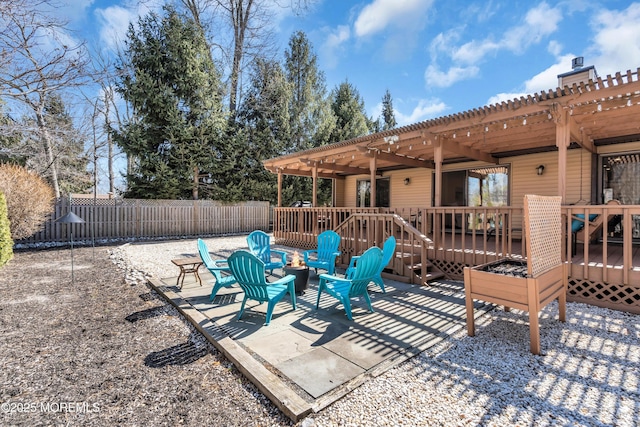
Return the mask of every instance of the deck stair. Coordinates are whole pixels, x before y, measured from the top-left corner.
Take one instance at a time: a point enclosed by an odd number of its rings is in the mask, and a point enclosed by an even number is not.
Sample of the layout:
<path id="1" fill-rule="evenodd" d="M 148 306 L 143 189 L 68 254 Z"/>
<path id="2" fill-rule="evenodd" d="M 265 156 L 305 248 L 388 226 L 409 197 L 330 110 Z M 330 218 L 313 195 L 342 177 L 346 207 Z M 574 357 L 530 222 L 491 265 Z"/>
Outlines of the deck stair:
<path id="1" fill-rule="evenodd" d="M 413 276 L 414 283 L 420 283 L 423 266 L 419 259 L 412 263 L 412 258 L 410 254 L 399 255 L 402 260 L 403 270 L 402 276 L 409 277 Z M 443 278 L 446 275 L 436 267 L 431 261 L 427 261 L 426 264 L 427 273 L 426 280 L 427 284 L 431 281 Z"/>
<path id="2" fill-rule="evenodd" d="M 352 215 L 337 227 L 334 230 L 343 236 L 341 247 L 343 254 L 358 254 L 375 244 L 381 247 L 383 242 L 391 235 L 395 236 L 397 240 L 396 253 L 383 272 L 381 276 L 407 283 L 426 284 L 433 280 L 445 277 L 445 273 L 439 270 L 427 257 L 428 250 L 433 247 L 433 242 L 410 223 L 399 215 L 393 214 L 385 214 L 357 213 Z M 348 264 L 349 259 L 342 259 Z"/>

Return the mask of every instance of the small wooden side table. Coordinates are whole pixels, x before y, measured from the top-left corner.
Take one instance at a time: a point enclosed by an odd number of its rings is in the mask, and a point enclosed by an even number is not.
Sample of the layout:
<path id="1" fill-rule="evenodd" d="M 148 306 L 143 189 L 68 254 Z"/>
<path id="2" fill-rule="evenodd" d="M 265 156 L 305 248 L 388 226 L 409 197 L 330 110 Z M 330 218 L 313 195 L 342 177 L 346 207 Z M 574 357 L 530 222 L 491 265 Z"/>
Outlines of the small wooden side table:
<path id="1" fill-rule="evenodd" d="M 202 260 L 199 256 L 197 257 L 192 257 L 176 259 L 171 260 L 172 263 L 180 268 L 180 273 L 177 279 L 176 285 L 181 289 L 183 285 L 184 279 L 187 273 L 193 273 L 201 286 L 202 286 L 202 282 L 198 272 L 199 267 L 204 264 Z"/>

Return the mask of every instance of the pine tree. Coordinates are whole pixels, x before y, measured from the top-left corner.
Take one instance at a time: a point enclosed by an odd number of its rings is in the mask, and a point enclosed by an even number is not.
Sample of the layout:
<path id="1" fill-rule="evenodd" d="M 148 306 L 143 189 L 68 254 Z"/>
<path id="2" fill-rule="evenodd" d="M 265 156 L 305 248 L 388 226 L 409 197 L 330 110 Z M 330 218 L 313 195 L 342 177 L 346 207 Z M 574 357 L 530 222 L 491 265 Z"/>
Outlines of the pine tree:
<path id="1" fill-rule="evenodd" d="M 253 63 L 249 86 L 238 113 L 238 120 L 243 127 L 243 132 L 238 131 L 237 136 L 242 138 L 240 142 L 245 148 L 242 158 L 242 178 L 238 180 L 238 186 L 245 199 L 252 200 L 269 200 L 274 203 L 277 201 L 276 177 L 262 166 L 262 160 L 274 157 L 283 152 L 289 144 L 290 132 L 289 101 L 291 97 L 291 85 L 287 80 L 282 67 L 278 62 L 259 59 Z"/>
<path id="2" fill-rule="evenodd" d="M 388 89 L 387 89 L 382 99 L 382 126 L 380 130 L 388 130 L 393 129 L 397 126 L 397 122 L 395 116 L 393 108 L 392 99 L 391 95 Z"/>
<path id="3" fill-rule="evenodd" d="M 130 24 L 126 49 L 118 69 L 122 77 L 118 84 L 118 90 L 133 109 L 133 119 L 123 124 L 121 130 L 114 132 L 114 138 L 131 160 L 132 170 L 127 175 L 127 196 L 141 198 L 198 199 L 200 188 L 206 183 L 208 196 L 216 197 L 216 189 L 222 189 L 232 166 L 228 161 L 230 154 L 221 103 L 221 90 L 218 72 L 207 50 L 207 45 L 201 30 L 193 21 L 180 15 L 170 7 L 166 7 L 162 18 L 153 13 L 139 19 L 138 30 Z"/>
<path id="4" fill-rule="evenodd" d="M 317 67 L 317 58 L 309 41 L 303 32 L 298 31 L 291 36 L 289 47 L 285 52 L 285 70 L 288 81 L 292 83 L 292 93 L 290 106 L 291 140 L 289 152 L 299 151 L 327 144 L 330 140 L 336 121 L 326 94 L 324 75 Z M 283 199 L 286 205 L 295 200 L 311 200 L 312 192 L 312 179 L 301 177 L 286 176 L 283 185 Z M 331 200 L 331 182 L 327 180 L 320 180 L 318 191 L 318 203 L 322 204 Z"/>
<path id="5" fill-rule="evenodd" d="M 328 143 L 332 131 L 335 126 L 335 118 L 332 114 L 326 94 L 324 75 L 317 67 L 317 57 L 304 32 L 298 31 L 290 38 L 289 49 L 285 51 L 285 67 L 287 78 L 292 84 L 292 94 L 290 107 L 292 143 L 291 152 L 299 151 Z"/>
<path id="6" fill-rule="evenodd" d="M 371 130 L 370 125 L 365 112 L 364 103 L 355 87 L 346 80 L 331 92 L 331 107 L 337 119 L 337 123 L 331 138 L 332 142 L 338 142 L 354 138 L 368 134 Z"/>

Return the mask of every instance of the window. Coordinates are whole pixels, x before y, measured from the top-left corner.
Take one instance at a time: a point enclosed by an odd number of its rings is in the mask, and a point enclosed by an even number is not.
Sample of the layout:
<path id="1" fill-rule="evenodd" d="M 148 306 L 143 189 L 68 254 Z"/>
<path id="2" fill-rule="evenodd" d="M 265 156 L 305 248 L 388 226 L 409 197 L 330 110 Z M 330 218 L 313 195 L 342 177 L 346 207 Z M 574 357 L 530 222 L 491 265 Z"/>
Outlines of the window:
<path id="1" fill-rule="evenodd" d="M 376 181 L 376 203 L 377 207 L 390 207 L 390 178 L 378 178 Z M 371 184 L 370 180 L 357 180 L 356 207 L 371 207 Z"/>
<path id="2" fill-rule="evenodd" d="M 640 153 L 625 153 L 602 157 L 602 202 L 605 203 L 613 199 L 617 200 L 624 205 L 635 205 L 640 204 Z M 610 220 L 608 229 L 611 237 L 621 237 L 623 234 L 623 225 L 620 220 L 620 216 L 614 216 L 613 220 Z M 640 215 L 632 215 L 632 237 L 635 239 L 640 238 Z"/>
<path id="3" fill-rule="evenodd" d="M 508 205 L 509 199 L 509 168 L 506 166 L 491 167 L 463 170 L 443 172 L 442 183 L 442 206 L 504 206 Z"/>

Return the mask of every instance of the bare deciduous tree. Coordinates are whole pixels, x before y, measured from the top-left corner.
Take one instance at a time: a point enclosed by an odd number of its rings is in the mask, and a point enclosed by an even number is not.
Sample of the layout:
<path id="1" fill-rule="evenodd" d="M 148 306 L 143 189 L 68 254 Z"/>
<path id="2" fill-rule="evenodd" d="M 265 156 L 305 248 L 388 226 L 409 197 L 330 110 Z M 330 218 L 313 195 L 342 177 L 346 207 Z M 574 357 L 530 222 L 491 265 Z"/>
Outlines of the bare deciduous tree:
<path id="1" fill-rule="evenodd" d="M 220 49 L 220 53 L 229 70 L 229 110 L 231 117 L 235 117 L 238 101 L 241 97 L 241 76 L 248 63 L 257 57 L 270 59 L 274 52 L 275 48 L 273 33 L 273 26 L 276 8 L 290 8 L 296 13 L 300 13 L 310 7 L 314 0 L 282 0 L 278 1 L 268 0 L 180 0 L 182 4 L 189 12 L 195 21 L 207 34 L 210 47 Z M 216 21 L 228 27 L 231 36 L 230 40 L 225 43 L 222 35 L 217 35 L 221 39 L 214 42 L 211 35 L 207 30 L 210 23 Z"/>
<path id="2" fill-rule="evenodd" d="M 47 161 L 47 174 L 53 186 L 56 197 L 61 195 L 56 157 L 56 138 L 52 137 L 52 129 L 47 120 L 46 107 L 51 97 L 84 84 L 86 75 L 85 70 L 88 59 L 83 43 L 75 42 L 65 30 L 65 23 L 49 16 L 47 9 L 55 6 L 52 0 L 44 0 L 37 2 L 26 0 L 16 0 L 2 3 L 0 42 L 0 96 L 15 101 L 25 107 L 34 120 L 39 140 L 43 147 Z"/>

